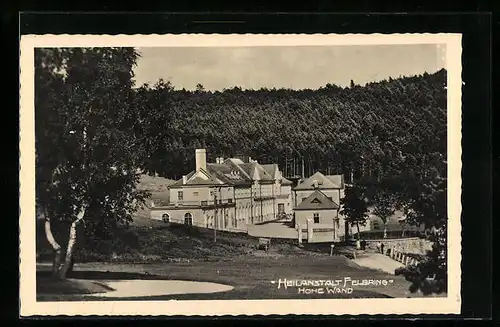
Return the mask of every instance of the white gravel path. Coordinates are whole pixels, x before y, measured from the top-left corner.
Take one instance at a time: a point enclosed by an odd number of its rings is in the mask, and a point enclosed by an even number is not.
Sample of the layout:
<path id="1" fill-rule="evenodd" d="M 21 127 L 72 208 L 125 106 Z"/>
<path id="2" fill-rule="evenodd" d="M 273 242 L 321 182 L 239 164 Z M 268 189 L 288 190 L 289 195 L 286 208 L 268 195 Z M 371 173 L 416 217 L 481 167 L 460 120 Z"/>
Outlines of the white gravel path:
<path id="1" fill-rule="evenodd" d="M 115 281 L 99 281 L 116 290 L 103 293 L 92 294 L 92 296 L 120 298 L 131 297 L 156 296 L 182 294 L 191 294 L 212 293 L 229 291 L 233 289 L 232 286 L 214 283 L 176 280 L 117 280 Z"/>

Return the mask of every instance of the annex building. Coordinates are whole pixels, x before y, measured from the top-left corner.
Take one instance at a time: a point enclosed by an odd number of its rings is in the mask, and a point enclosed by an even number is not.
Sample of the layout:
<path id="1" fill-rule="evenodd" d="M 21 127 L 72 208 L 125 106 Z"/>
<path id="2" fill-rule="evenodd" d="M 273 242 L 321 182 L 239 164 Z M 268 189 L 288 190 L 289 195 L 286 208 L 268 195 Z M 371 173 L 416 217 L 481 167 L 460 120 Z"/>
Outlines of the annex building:
<path id="1" fill-rule="evenodd" d="M 312 223 L 314 229 L 333 229 L 334 237 L 338 241 L 345 233 L 345 221 L 339 213 L 340 209 L 340 200 L 345 196 L 345 185 L 343 175 L 325 175 L 316 171 L 313 175 L 302 181 L 293 189 L 294 197 L 294 219 L 296 227 L 306 228 L 308 220 Z"/>

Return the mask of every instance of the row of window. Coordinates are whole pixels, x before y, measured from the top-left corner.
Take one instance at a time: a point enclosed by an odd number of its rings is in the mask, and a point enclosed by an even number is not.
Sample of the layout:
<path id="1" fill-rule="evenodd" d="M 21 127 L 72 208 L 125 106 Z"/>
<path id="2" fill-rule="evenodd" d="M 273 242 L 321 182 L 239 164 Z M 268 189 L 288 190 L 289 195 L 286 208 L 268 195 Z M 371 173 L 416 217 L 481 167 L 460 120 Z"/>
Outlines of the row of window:
<path id="1" fill-rule="evenodd" d="M 184 224 L 187 225 L 191 226 L 193 223 L 193 218 L 191 213 L 186 213 L 184 216 Z M 314 223 L 319 223 L 320 219 L 320 217 L 319 213 L 313 213 L 313 219 Z M 166 213 L 162 215 L 162 219 L 165 223 L 169 223 L 170 221 L 170 216 Z M 379 226 L 379 225 L 377 221 L 373 221 L 373 228 L 378 230 Z M 237 226 L 237 221 L 236 217 L 231 217 L 233 221 L 233 226 Z M 225 223 L 225 227 L 227 227 L 227 221 L 228 217 L 226 215 L 224 218 Z M 278 211 L 279 212 L 285 212 L 281 210 L 280 209 L 280 205 Z M 212 219 L 212 216 L 208 217 Z"/>
<path id="2" fill-rule="evenodd" d="M 191 213 L 185 213 L 184 218 L 184 224 L 190 226 L 194 225 L 193 224 L 193 218 Z M 162 218 L 163 222 L 168 223 L 170 222 L 170 216 L 167 212 L 161 216 L 163 217 Z M 233 226 L 237 227 L 238 223 L 238 221 L 237 217 L 233 216 L 229 217 L 232 221 Z M 229 218 L 227 214 L 224 217 L 224 227 L 227 228 L 228 224 L 228 220 Z M 319 222 L 319 214 L 314 214 L 314 222 L 317 223 Z M 214 224 L 213 223 L 213 216 L 209 216 L 208 219 L 207 224 L 208 224 L 210 220 L 210 225 Z"/>
<path id="3" fill-rule="evenodd" d="M 178 200 L 182 201 L 183 199 L 184 201 L 183 194 L 184 194 L 183 191 L 178 191 Z M 208 201 L 204 200 L 206 201 L 201 201 L 201 205 L 207 205 L 208 203 Z M 193 192 L 193 196 L 197 196 L 200 194 L 197 192 Z M 227 199 L 227 203 L 231 203 L 234 201 L 231 199 Z M 217 199 L 217 203 L 222 204 L 223 200 L 219 199 L 218 201 Z"/>
<path id="4" fill-rule="evenodd" d="M 178 200 L 182 201 L 184 199 L 183 194 L 184 196 L 184 191 L 178 191 Z M 270 196 L 273 194 L 271 193 L 265 192 L 261 194 L 258 195 L 266 196 Z M 199 196 L 199 192 L 195 191 L 193 193 L 194 198 L 195 197 Z M 211 192 L 211 196 L 213 196 L 213 192 Z M 228 199 L 228 201 L 232 201 L 232 199 Z"/>

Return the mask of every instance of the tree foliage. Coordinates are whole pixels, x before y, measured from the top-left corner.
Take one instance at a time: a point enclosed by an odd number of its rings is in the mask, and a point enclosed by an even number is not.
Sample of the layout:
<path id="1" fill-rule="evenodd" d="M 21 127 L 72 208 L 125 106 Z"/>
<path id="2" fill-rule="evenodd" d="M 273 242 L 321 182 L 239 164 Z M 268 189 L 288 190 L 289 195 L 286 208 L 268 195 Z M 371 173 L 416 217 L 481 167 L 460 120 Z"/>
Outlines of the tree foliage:
<path id="1" fill-rule="evenodd" d="M 357 226 L 358 232 L 358 240 L 360 236 L 359 231 L 359 225 L 365 226 L 368 215 L 368 207 L 367 202 L 362 191 L 359 187 L 353 186 L 347 186 L 345 189 L 345 196 L 340 200 L 342 209 L 338 212 L 345 217 L 346 222 L 353 226 Z"/>
<path id="2" fill-rule="evenodd" d="M 37 204 L 53 226 L 65 222 L 82 222 L 87 234 L 107 236 L 119 225 L 126 225 L 131 221 L 133 212 L 147 194 L 134 188 L 139 176 L 137 170 L 144 162 L 143 139 L 135 131 L 138 127 L 138 114 L 134 107 L 135 93 L 132 88 L 132 68 L 137 57 L 135 50 L 126 48 L 60 48 L 54 49 L 40 48 L 35 51 L 35 102 L 36 120 L 35 133 L 36 145 L 36 190 Z"/>

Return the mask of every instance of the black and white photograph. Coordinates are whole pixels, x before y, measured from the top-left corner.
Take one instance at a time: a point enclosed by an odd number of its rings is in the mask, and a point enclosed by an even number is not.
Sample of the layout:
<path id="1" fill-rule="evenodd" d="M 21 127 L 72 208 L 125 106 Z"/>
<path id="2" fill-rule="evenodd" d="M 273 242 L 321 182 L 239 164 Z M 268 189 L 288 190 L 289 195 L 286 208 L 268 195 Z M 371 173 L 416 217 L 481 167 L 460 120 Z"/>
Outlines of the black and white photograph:
<path id="1" fill-rule="evenodd" d="M 459 313 L 460 301 L 460 35 L 439 34 L 363 35 L 185 35 L 147 36 L 24 36 L 21 40 L 21 164 L 20 185 L 21 310 L 36 315 L 135 314 L 188 315 L 245 314 Z"/>

